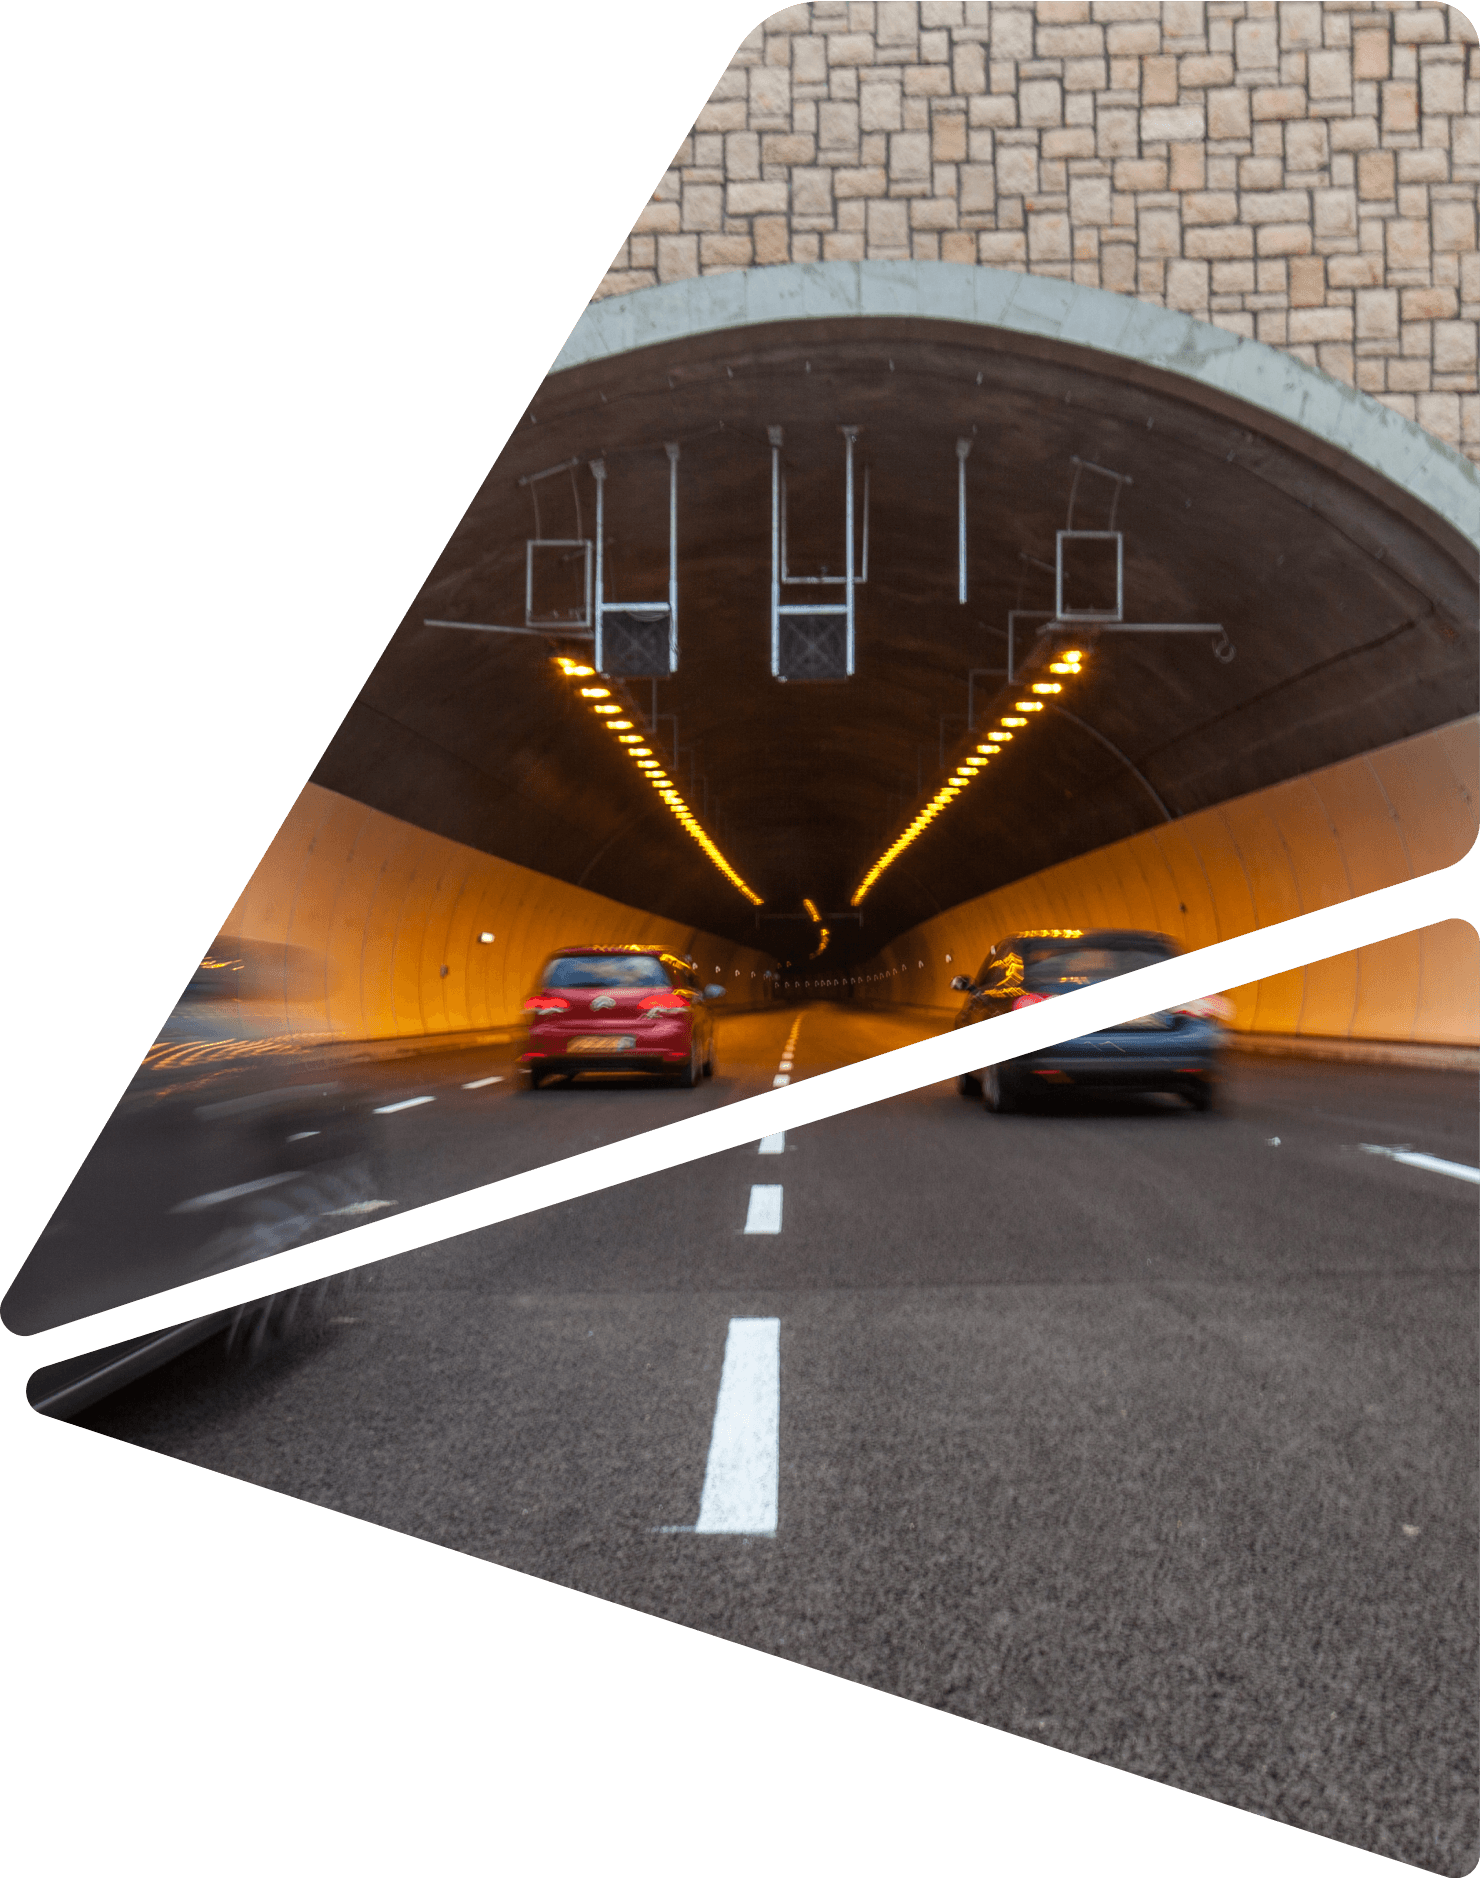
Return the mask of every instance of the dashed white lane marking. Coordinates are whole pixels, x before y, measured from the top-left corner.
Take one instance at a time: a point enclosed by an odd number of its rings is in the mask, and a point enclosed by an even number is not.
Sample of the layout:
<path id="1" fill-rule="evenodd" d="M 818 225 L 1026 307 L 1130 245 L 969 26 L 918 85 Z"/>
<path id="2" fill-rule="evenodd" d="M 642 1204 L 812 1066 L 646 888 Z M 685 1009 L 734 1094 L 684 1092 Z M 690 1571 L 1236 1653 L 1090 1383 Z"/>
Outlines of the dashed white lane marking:
<path id="1" fill-rule="evenodd" d="M 774 1534 L 777 1528 L 779 1467 L 779 1318 L 737 1318 L 730 1321 L 698 1519 L 694 1531 L 704 1533 Z"/>
<path id="2" fill-rule="evenodd" d="M 785 1153 L 785 1131 L 763 1136 L 760 1140 L 758 1146 L 758 1153 L 769 1155 Z"/>
<path id="3" fill-rule="evenodd" d="M 465 1083 L 461 1086 L 468 1091 L 478 1089 L 502 1082 L 505 1078 L 500 1075 L 496 1075 Z"/>
<path id="4" fill-rule="evenodd" d="M 776 1234 L 782 1230 L 782 1213 L 783 1187 L 779 1184 L 756 1184 L 751 1186 L 748 1209 L 744 1230 L 748 1234 Z"/>
<path id="5" fill-rule="evenodd" d="M 211 1207 L 251 1193 L 267 1189 L 299 1177 L 299 1173 L 295 1170 L 275 1174 L 190 1198 L 170 1209 L 175 1215 Z"/>
<path id="6" fill-rule="evenodd" d="M 419 1096 L 373 1109 L 373 1113 L 380 1115 L 392 1114 L 421 1105 L 434 1102 L 436 1098 L 432 1096 Z"/>
<path id="7" fill-rule="evenodd" d="M 786 1074 L 778 1074 L 773 1079 L 773 1087 L 780 1087 L 787 1086 L 790 1081 L 790 1076 Z"/>
<path id="8" fill-rule="evenodd" d="M 1405 1148 L 1391 1147 L 1364 1143 L 1360 1145 L 1363 1151 L 1384 1156 L 1406 1165 L 1451 1176 L 1475 1184 L 1480 1184 L 1480 1168 L 1447 1160 Z"/>

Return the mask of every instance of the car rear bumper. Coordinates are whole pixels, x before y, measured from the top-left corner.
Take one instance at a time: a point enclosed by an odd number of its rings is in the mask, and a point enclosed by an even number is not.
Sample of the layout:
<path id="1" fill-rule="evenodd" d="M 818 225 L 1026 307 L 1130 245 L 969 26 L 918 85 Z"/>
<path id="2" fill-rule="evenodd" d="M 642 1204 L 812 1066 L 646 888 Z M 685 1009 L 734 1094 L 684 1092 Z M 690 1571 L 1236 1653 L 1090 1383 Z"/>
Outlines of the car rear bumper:
<path id="1" fill-rule="evenodd" d="M 689 1061 L 691 1045 L 659 1052 L 654 1050 L 598 1053 L 526 1052 L 518 1059 L 521 1070 L 569 1074 L 588 1071 L 630 1072 L 642 1071 L 671 1073 Z"/>
<path id="2" fill-rule="evenodd" d="M 1186 1025 L 1173 1030 L 1104 1032 L 1060 1044 L 1001 1065 L 999 1074 L 1011 1081 L 1048 1087 L 1074 1085 L 1098 1087 L 1174 1089 L 1194 1079 L 1216 1077 L 1221 1066 L 1222 1032 L 1202 1023 Z"/>

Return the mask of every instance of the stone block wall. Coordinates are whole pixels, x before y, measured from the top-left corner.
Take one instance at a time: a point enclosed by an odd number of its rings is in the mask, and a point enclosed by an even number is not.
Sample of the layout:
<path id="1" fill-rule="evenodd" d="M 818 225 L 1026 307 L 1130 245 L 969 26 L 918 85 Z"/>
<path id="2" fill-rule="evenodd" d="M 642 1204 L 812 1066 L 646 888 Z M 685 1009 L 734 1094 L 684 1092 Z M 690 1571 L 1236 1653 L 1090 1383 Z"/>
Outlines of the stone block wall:
<path id="1" fill-rule="evenodd" d="M 1054 275 L 1172 307 L 1282 349 L 1367 392 L 1480 461 L 1480 262 L 1475 211 L 1480 172 L 1480 48 L 1474 27 L 1456 7 L 1396 0 L 1060 0 L 1032 5 L 999 0 L 819 0 L 774 14 L 746 38 L 599 287 L 597 297 L 700 274 L 815 260 L 926 258 Z"/>

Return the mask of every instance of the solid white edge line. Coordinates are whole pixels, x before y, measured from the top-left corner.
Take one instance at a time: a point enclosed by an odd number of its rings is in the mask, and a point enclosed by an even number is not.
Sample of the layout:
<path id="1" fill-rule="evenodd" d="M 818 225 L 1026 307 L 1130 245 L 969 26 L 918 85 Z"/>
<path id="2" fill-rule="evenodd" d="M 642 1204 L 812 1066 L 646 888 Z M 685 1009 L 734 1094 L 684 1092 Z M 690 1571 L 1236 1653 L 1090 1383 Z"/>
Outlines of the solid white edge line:
<path id="1" fill-rule="evenodd" d="M 437 1099 L 432 1096 L 419 1096 L 376 1108 L 372 1112 L 378 1115 L 386 1115 L 395 1113 L 418 1106 L 433 1102 Z"/>
<path id="2" fill-rule="evenodd" d="M 776 1234 L 782 1231 L 783 1185 L 772 1183 L 758 1183 L 751 1186 L 744 1232 L 748 1234 Z"/>
<path id="3" fill-rule="evenodd" d="M 698 1518 L 693 1529 L 696 1533 L 773 1534 L 777 1528 L 779 1488 L 779 1318 L 735 1318 L 730 1320 Z"/>

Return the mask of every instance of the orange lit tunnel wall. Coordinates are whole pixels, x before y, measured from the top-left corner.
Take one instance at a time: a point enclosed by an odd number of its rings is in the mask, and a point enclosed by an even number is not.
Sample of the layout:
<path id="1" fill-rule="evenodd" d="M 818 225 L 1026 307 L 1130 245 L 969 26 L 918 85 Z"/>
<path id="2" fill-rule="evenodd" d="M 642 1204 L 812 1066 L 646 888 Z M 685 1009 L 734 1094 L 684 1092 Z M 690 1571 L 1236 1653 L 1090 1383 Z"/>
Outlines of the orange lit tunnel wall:
<path id="1" fill-rule="evenodd" d="M 659 943 L 694 958 L 705 980 L 726 985 L 725 1011 L 767 998 L 773 958 L 628 906 L 430 833 L 312 783 L 307 785 L 222 928 L 222 934 L 252 943 L 259 957 L 282 947 L 281 988 L 274 960 L 241 1021 L 255 1033 L 288 1034 L 317 1041 L 409 1038 L 501 1028 L 514 1023 L 546 954 L 564 944 Z"/>
<path id="2" fill-rule="evenodd" d="M 884 949 L 864 972 L 883 975 L 865 988 L 870 998 L 954 1012 L 961 1000 L 949 987 L 953 974 L 974 976 L 991 945 L 1014 931 L 1039 927 L 1118 927 L 1161 931 L 1192 950 L 1446 866 L 1462 858 L 1476 838 L 1480 719 L 1468 718 L 1147 831 L 1045 870 L 937 915 Z M 1233 989 L 1235 1030 L 1265 1035 L 1474 1045 L 1480 1042 L 1480 939 L 1466 922 L 1451 921 Z"/>

